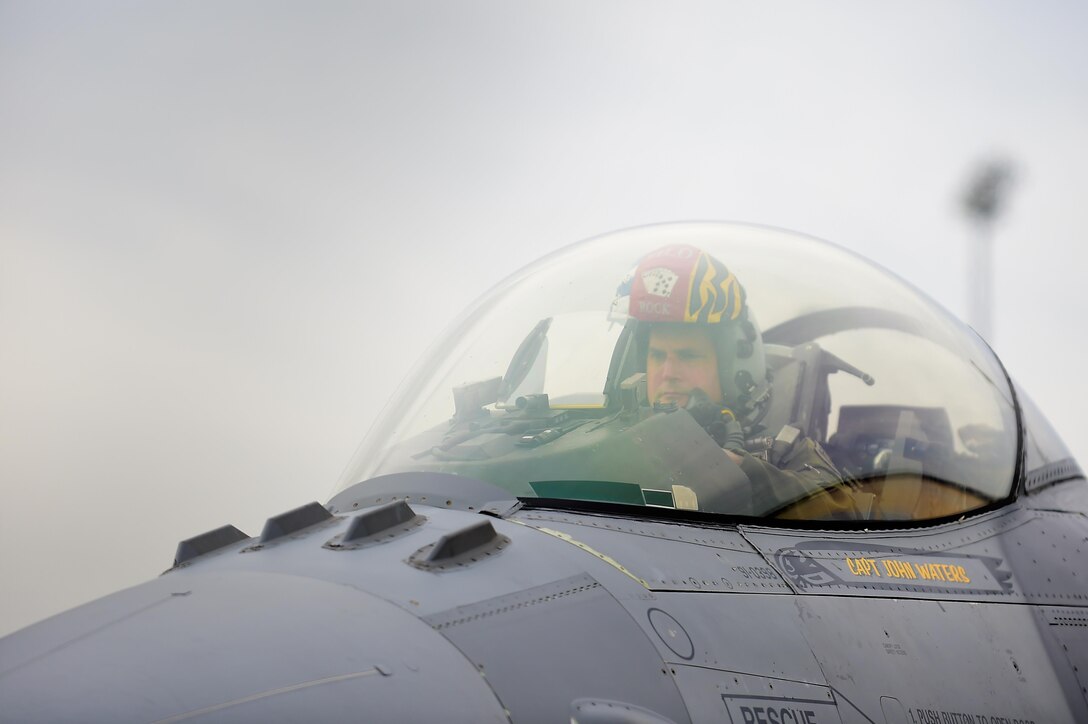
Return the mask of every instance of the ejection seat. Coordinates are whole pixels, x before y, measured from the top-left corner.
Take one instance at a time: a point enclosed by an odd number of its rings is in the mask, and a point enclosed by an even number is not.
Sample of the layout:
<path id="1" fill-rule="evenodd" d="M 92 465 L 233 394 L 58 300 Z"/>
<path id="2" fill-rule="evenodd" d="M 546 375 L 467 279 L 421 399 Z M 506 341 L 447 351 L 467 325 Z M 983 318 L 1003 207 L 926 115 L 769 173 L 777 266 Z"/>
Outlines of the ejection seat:
<path id="1" fill-rule="evenodd" d="M 820 444 L 839 470 L 863 518 L 879 520 L 911 520 L 944 517 L 984 505 L 989 502 L 972 491 L 946 481 L 960 479 L 955 470 L 961 459 L 955 451 L 953 433 L 947 410 L 943 408 L 884 404 L 839 406 L 835 429 L 828 435 L 832 409 L 829 375 L 842 371 L 856 375 L 870 385 L 875 380 L 811 342 L 793 347 L 766 345 L 768 365 L 773 375 L 774 397 L 761 425 L 771 434 L 787 424 L 797 427 L 808 437 Z M 779 512 L 781 518 L 811 518 L 804 500 Z"/>

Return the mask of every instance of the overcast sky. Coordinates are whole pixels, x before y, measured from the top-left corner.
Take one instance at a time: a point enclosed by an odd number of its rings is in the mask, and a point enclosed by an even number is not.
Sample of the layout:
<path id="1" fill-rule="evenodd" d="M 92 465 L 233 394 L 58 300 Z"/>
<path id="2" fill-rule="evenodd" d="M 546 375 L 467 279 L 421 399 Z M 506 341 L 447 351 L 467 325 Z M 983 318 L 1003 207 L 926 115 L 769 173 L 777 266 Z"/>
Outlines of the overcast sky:
<path id="1" fill-rule="evenodd" d="M 267 2 L 57 2 L 0 0 L 0 581 L 0 634 L 161 572 L 170 565 L 177 541 L 231 521 L 253 536 L 270 515 L 329 495 L 344 465 L 409 366 L 464 306 L 505 275 L 555 248 L 610 230 L 658 221 L 708 219 L 751 221 L 803 231 L 856 250 L 907 278 L 961 317 L 968 312 L 968 227 L 958 201 L 976 163 L 998 155 L 1016 163 L 1016 183 L 995 234 L 995 349 L 1082 459 L 1088 459 L 1084 325 L 1088 166 L 1088 5 L 1081 2 L 707 2 Z"/>

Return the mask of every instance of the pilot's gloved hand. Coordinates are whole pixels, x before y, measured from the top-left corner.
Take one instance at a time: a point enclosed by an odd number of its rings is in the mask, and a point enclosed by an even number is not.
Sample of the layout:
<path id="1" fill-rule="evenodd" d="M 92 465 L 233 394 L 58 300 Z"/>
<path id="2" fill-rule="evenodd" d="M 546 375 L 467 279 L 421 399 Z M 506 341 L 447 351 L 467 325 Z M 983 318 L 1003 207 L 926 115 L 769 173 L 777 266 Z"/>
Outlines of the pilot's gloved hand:
<path id="1" fill-rule="evenodd" d="M 745 451 L 744 443 L 745 439 L 743 428 L 731 410 L 717 403 L 712 402 L 702 390 L 696 389 L 691 394 L 686 409 L 689 413 L 720 446 L 727 450 L 740 453 Z"/>

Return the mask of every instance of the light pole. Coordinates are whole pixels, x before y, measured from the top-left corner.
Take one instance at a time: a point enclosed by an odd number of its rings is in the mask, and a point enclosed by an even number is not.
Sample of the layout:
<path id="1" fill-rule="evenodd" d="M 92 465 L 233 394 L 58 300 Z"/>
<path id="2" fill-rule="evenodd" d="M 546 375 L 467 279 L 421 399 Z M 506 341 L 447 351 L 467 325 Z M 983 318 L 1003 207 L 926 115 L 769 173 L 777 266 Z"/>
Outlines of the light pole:
<path id="1" fill-rule="evenodd" d="M 977 169 L 963 198 L 964 210 L 974 223 L 975 231 L 968 267 L 968 284 L 971 294 L 969 313 L 969 321 L 979 335 L 992 344 L 994 335 L 992 319 L 993 233 L 996 218 L 1004 206 L 1007 199 L 1007 191 L 1013 178 L 1013 166 L 1008 160 L 994 159 L 982 163 Z"/>

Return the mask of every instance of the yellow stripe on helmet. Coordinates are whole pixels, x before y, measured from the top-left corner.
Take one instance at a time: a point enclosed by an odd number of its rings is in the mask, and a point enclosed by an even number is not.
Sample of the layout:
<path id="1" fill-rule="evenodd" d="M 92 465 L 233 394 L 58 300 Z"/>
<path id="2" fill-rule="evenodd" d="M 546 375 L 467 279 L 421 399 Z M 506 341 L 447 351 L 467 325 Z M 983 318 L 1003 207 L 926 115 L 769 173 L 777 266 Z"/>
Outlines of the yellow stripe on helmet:
<path id="1" fill-rule="evenodd" d="M 743 289 L 736 277 L 725 267 L 707 253 L 701 252 L 693 267 L 688 289 L 688 297 L 684 315 L 684 322 L 700 322 L 714 324 L 722 322 L 724 317 L 729 320 L 739 319 L 744 306 L 744 294 Z M 717 278 L 722 278 L 720 282 L 716 282 Z"/>

